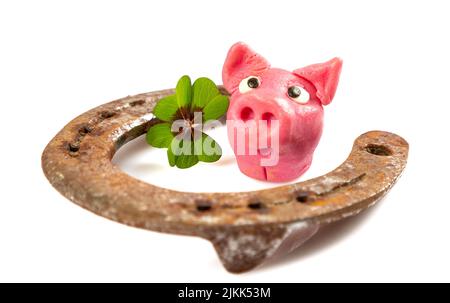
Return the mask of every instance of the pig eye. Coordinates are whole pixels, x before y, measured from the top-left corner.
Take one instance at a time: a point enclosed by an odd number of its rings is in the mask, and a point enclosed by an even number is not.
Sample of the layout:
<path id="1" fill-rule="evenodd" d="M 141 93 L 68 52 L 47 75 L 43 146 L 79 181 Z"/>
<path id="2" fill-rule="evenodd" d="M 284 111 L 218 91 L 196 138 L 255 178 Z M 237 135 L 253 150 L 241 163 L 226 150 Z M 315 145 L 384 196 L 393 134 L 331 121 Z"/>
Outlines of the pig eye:
<path id="1" fill-rule="evenodd" d="M 259 77 L 251 76 L 242 80 L 239 85 L 239 89 L 240 93 L 245 93 L 249 91 L 258 87 L 259 87 L 260 83 Z"/>
<path id="2" fill-rule="evenodd" d="M 303 88 L 299 86 L 292 86 L 288 88 L 288 96 L 290 97 L 295 101 L 299 103 L 304 104 L 308 102 L 310 97 L 308 92 Z"/>

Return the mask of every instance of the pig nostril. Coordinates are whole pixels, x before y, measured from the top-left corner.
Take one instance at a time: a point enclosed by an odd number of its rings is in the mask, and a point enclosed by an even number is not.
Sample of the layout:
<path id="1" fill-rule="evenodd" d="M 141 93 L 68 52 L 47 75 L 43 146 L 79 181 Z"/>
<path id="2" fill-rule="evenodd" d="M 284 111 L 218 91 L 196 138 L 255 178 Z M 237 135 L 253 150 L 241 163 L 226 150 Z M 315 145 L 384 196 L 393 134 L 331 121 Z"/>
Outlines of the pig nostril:
<path id="1" fill-rule="evenodd" d="M 270 121 L 275 119 L 275 117 L 272 113 L 268 112 L 264 113 L 262 116 L 262 120 Z"/>
<path id="2" fill-rule="evenodd" d="M 269 112 L 267 112 L 263 114 L 261 118 L 264 121 L 266 121 L 268 127 L 270 127 L 272 119 L 273 120 L 275 120 L 275 116 L 271 113 Z"/>
<path id="3" fill-rule="evenodd" d="M 254 113 L 252 109 L 248 107 L 246 107 L 242 109 L 240 116 L 241 120 L 245 121 L 243 122 L 250 120 L 254 118 Z"/>

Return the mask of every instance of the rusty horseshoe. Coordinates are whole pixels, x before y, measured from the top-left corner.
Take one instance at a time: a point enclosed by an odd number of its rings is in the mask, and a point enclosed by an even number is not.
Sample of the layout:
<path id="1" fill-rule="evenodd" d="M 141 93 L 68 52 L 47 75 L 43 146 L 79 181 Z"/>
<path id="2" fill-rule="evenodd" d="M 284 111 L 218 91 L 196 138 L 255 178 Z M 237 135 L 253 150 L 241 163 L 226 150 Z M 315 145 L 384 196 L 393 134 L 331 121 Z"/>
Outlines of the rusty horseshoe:
<path id="1" fill-rule="evenodd" d="M 274 255 L 286 254 L 314 235 L 321 226 L 358 213 L 377 202 L 393 186 L 406 165 L 409 145 L 403 138 L 391 133 L 380 131 L 372 131 L 359 136 L 355 141 L 350 155 L 339 167 L 325 175 L 302 182 L 269 189 L 249 192 L 219 193 L 190 193 L 171 190 L 152 185 L 131 177 L 110 162 L 114 154 L 124 144 L 145 133 L 150 126 L 157 122 L 152 113 L 153 106 L 163 97 L 175 93 L 172 89 L 126 97 L 97 107 L 77 117 L 68 124 L 49 142 L 42 155 L 42 167 L 50 183 L 63 195 L 75 203 L 95 213 L 120 223 L 155 231 L 202 237 L 212 242 L 225 268 L 231 272 L 248 271 Z"/>

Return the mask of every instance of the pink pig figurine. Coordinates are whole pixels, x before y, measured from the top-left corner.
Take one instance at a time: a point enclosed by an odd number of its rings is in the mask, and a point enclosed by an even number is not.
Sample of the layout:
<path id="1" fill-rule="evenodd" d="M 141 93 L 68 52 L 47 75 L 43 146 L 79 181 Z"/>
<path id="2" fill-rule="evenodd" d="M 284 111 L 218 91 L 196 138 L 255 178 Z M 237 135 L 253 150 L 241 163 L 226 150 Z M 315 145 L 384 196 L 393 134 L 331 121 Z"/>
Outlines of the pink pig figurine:
<path id="1" fill-rule="evenodd" d="M 243 43 L 239 42 L 231 46 L 224 64 L 222 74 L 224 86 L 231 95 L 227 118 L 228 137 L 235 153 L 240 170 L 247 176 L 261 180 L 277 182 L 290 181 L 302 175 L 310 166 L 313 154 L 321 136 L 323 125 L 323 105 L 327 105 L 332 101 L 337 87 L 342 64 L 342 60 L 335 58 L 327 62 L 307 66 L 296 70 L 292 72 L 276 68 L 271 68 L 267 60 L 255 52 Z"/>

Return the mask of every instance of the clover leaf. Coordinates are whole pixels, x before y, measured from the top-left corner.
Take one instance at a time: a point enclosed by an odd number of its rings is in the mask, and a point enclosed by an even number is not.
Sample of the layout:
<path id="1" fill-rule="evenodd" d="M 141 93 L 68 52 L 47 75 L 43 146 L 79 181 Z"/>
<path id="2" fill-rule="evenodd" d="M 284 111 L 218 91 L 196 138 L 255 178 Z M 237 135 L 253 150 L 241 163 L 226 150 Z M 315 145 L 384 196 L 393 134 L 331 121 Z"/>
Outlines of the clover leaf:
<path id="1" fill-rule="evenodd" d="M 159 118 L 159 119 L 164 121 L 168 121 L 168 122 L 173 120 L 179 108 L 177 101 L 176 95 L 170 95 L 160 100 L 156 105 L 153 111 L 154 115 Z"/>
<path id="2" fill-rule="evenodd" d="M 202 77 L 198 79 L 194 82 L 192 90 L 193 90 L 193 95 L 192 100 L 193 98 L 192 107 L 194 109 L 201 109 L 205 107 L 214 97 L 220 94 L 220 93 L 213 81 L 207 78 Z"/>
<path id="3" fill-rule="evenodd" d="M 221 156 L 222 152 L 222 150 L 220 146 L 216 141 L 206 134 L 202 132 L 202 137 L 195 141 L 194 148 L 198 157 L 199 161 L 206 162 L 215 162 L 219 160 Z"/>
<path id="4" fill-rule="evenodd" d="M 200 162 L 214 162 L 220 159 L 222 152 L 220 145 L 213 139 L 202 131 L 202 123 L 218 119 L 224 115 L 228 109 L 229 103 L 228 97 L 221 94 L 219 90 L 212 80 L 204 77 L 197 79 L 191 86 L 191 79 L 185 75 L 179 79 L 174 94 L 161 99 L 159 101 L 153 109 L 153 113 L 161 122 L 150 127 L 147 133 L 146 139 L 148 144 L 154 147 L 161 148 L 167 148 L 167 154 L 169 165 L 184 169 L 191 167 Z M 196 117 L 196 113 L 201 113 L 200 128 L 198 119 Z"/>
<path id="5" fill-rule="evenodd" d="M 229 101 L 227 96 L 221 95 L 216 95 L 203 109 L 203 121 L 206 122 L 212 120 L 216 120 L 223 116 L 224 114 L 227 110 L 229 105 Z"/>
<path id="6" fill-rule="evenodd" d="M 191 103 L 192 98 L 192 94 L 191 81 L 189 77 L 185 75 L 185 76 L 181 77 L 177 84 L 176 89 L 176 97 L 178 104 L 179 108 L 186 107 L 188 107 Z"/>
<path id="7" fill-rule="evenodd" d="M 171 142 L 174 137 L 174 136 L 171 130 L 171 125 L 168 123 L 161 123 L 155 125 L 148 130 L 146 139 L 149 144 L 155 147 L 161 148 L 168 147 L 169 147 Z"/>

